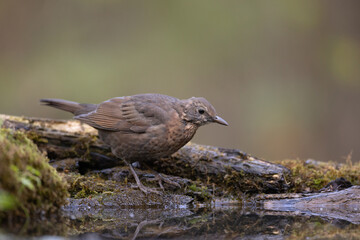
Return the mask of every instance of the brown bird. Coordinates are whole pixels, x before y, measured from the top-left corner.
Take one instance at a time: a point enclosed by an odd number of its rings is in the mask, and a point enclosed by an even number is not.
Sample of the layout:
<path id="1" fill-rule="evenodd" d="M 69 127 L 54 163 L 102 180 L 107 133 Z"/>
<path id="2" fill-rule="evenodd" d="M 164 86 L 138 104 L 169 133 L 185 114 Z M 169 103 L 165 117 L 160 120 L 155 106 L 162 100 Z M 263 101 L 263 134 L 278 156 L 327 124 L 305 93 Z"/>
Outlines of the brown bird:
<path id="1" fill-rule="evenodd" d="M 117 157 L 122 159 L 129 167 L 133 175 L 140 190 L 145 193 L 158 191 L 145 187 L 140 181 L 135 171 L 130 163 L 137 161 L 142 162 L 169 156 L 174 153 L 191 140 L 198 128 L 203 125 L 214 122 L 224 125 L 229 125 L 226 121 L 217 115 L 215 109 L 205 98 L 197 97 L 181 100 L 174 97 L 158 94 L 141 94 L 137 95 L 120 97 L 113 98 L 99 104 L 84 104 L 58 99 L 41 99 L 40 101 L 46 105 L 50 106 L 73 113 L 75 118 L 97 129 L 101 140 L 110 146 L 113 154 Z"/>

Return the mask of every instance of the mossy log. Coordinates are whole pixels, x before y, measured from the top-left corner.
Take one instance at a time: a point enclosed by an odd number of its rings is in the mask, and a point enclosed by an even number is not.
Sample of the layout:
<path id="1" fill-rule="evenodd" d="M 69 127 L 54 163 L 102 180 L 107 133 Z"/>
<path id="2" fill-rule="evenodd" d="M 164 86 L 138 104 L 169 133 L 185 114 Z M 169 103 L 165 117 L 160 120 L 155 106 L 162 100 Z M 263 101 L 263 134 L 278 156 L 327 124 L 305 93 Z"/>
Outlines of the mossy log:
<path id="1" fill-rule="evenodd" d="M 148 164 L 153 170 L 170 175 L 177 176 L 194 180 L 198 180 L 209 185 L 213 184 L 222 191 L 240 194 L 243 193 L 279 193 L 284 192 L 290 187 L 287 181 L 290 171 L 283 166 L 262 160 L 235 149 L 226 149 L 189 143 L 170 157 L 161 159 L 155 162 Z M 46 151 L 50 160 L 55 161 L 72 158 L 80 158 L 81 160 L 76 167 L 82 168 L 80 172 L 87 168 L 92 169 L 104 169 L 124 164 L 124 163 L 112 155 L 109 147 L 100 141 L 97 136 L 97 131 L 91 127 L 74 120 L 61 120 L 45 119 L 0 115 L 0 119 L 3 127 L 19 129 L 23 129 L 32 140 L 38 145 L 39 149 Z"/>
<path id="2" fill-rule="evenodd" d="M 6 219 L 10 221 L 13 219 L 30 217 L 35 216 L 43 216 L 58 211 L 60 207 L 66 203 L 69 195 L 67 189 L 67 185 L 53 167 L 50 166 L 46 157 L 31 140 L 27 137 L 25 133 L 21 131 L 13 131 L 9 129 L 0 128 L 0 219 L 0 223 Z"/>

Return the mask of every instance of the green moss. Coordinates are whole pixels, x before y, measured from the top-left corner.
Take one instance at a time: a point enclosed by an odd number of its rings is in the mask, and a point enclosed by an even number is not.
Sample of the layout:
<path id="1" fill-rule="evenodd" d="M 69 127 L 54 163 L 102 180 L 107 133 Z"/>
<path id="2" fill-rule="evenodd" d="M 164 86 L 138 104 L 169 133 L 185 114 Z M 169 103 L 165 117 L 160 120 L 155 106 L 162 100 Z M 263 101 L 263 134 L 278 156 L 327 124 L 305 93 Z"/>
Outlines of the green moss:
<path id="1" fill-rule="evenodd" d="M 90 196 L 97 195 L 103 193 L 112 193 L 117 191 L 125 187 L 119 183 L 111 180 L 106 180 L 99 178 L 95 176 L 86 176 L 72 173 L 65 176 L 67 182 L 69 186 L 69 190 L 71 197 L 78 198 L 85 198 Z"/>
<path id="2" fill-rule="evenodd" d="M 82 189 L 74 195 L 74 198 L 85 198 L 92 195 L 96 195 L 98 193 L 95 191 L 93 191 L 87 188 L 84 188 Z"/>
<path id="3" fill-rule="evenodd" d="M 196 186 L 198 185 L 193 184 L 189 186 L 188 185 L 188 190 L 191 192 L 187 194 L 191 195 L 197 199 L 199 201 L 208 201 L 212 199 L 212 197 L 209 192 L 207 188 L 207 187 L 204 186 L 200 187 Z"/>
<path id="4" fill-rule="evenodd" d="M 15 200 L 14 196 L 7 192 L 0 190 L 0 211 L 3 211 L 12 210 L 16 208 L 16 198 Z"/>
<path id="5" fill-rule="evenodd" d="M 263 191 L 264 187 L 262 183 L 264 178 L 260 176 L 258 176 L 251 174 L 247 174 L 243 172 L 245 171 L 236 171 L 229 167 L 226 168 L 226 173 L 222 180 L 222 188 L 224 192 L 224 196 L 233 196 L 237 197 L 242 198 L 244 193 L 257 193 Z M 221 182 L 221 179 L 217 179 L 216 182 Z"/>
<path id="6" fill-rule="evenodd" d="M 200 191 L 201 191 L 201 188 L 198 187 L 194 184 L 191 185 L 187 188 L 190 188 L 188 189 L 195 192 Z"/>
<path id="7" fill-rule="evenodd" d="M 55 169 L 49 165 L 47 157 L 39 151 L 37 147 L 23 132 L 0 128 L 0 160 L 1 164 L 0 173 L 0 188 L 4 197 L 5 196 L 12 198 L 14 203 L 12 207 L 6 211 L 3 205 L 0 209 L 0 218 L 12 216 L 23 216 L 36 214 L 41 211 L 50 212 L 54 211 L 62 205 L 66 203 L 66 199 L 68 195 L 66 182 L 59 176 Z"/>
<path id="8" fill-rule="evenodd" d="M 293 192 L 314 191 L 319 190 L 325 186 L 331 181 L 337 179 L 335 178 L 343 177 L 348 180 L 355 185 L 360 185 L 360 162 L 353 164 L 350 159 L 346 164 L 337 164 L 329 162 L 321 162 L 306 164 L 305 161 L 297 159 L 298 160 L 285 160 L 276 162 L 290 169 L 291 171 L 291 178 L 287 180 L 291 182 L 292 186 L 291 191 Z"/>
<path id="9" fill-rule="evenodd" d="M 40 136 L 35 132 L 33 131 L 28 131 L 27 133 L 26 131 L 26 136 L 35 143 L 37 144 L 42 143 L 48 143 L 48 140 L 47 139 Z"/>

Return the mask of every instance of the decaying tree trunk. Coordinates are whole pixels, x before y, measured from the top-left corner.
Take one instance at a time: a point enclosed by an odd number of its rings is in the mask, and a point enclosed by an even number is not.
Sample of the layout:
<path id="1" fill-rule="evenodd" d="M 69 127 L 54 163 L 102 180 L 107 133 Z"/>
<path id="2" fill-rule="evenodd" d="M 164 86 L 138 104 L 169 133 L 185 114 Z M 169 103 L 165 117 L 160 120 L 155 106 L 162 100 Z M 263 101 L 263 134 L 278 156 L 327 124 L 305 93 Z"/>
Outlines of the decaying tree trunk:
<path id="1" fill-rule="evenodd" d="M 284 192 L 290 187 L 287 181 L 290 171 L 283 166 L 258 159 L 236 149 L 228 149 L 199 145 L 191 143 L 187 145 L 169 158 L 165 158 L 149 164 L 153 170 L 170 175 L 197 180 L 218 186 L 229 192 L 236 193 L 279 193 Z M 0 123 L 2 120 L 2 127 L 24 130 L 27 134 L 38 146 L 42 150 L 46 151 L 50 160 L 55 161 L 72 158 L 79 158 L 83 159 L 79 163 L 79 168 L 102 169 L 124 164 L 120 160 L 115 158 L 108 147 L 97 138 L 97 131 L 91 127 L 74 120 L 63 121 L 59 120 L 45 119 L 0 115 Z"/>

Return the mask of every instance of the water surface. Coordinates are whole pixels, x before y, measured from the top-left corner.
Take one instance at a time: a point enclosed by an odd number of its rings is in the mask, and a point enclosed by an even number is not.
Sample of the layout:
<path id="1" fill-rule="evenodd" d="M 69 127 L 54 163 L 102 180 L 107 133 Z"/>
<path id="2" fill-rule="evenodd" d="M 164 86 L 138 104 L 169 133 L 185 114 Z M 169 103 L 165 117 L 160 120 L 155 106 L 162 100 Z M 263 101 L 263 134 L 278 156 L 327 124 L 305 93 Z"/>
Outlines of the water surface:
<path id="1" fill-rule="evenodd" d="M 233 207 L 205 208 L 157 209 L 104 209 L 100 210 L 84 209 L 65 211 L 63 216 L 45 220 L 34 220 L 25 225 L 21 224 L 3 225 L 0 239 L 66 239 L 77 240 L 118 239 L 235 239 L 360 239 L 360 225 L 341 220 L 312 216 L 298 212 L 263 211 L 255 209 L 249 209 L 231 206 Z"/>

